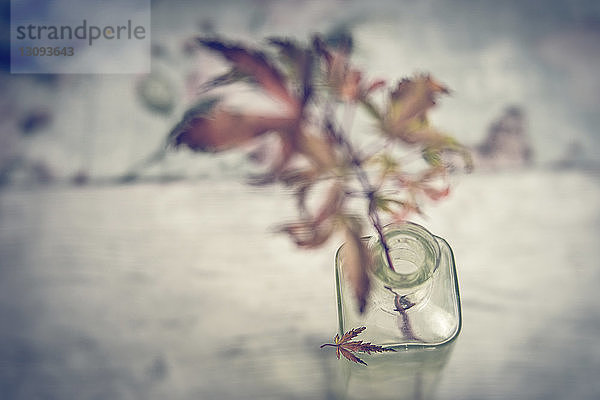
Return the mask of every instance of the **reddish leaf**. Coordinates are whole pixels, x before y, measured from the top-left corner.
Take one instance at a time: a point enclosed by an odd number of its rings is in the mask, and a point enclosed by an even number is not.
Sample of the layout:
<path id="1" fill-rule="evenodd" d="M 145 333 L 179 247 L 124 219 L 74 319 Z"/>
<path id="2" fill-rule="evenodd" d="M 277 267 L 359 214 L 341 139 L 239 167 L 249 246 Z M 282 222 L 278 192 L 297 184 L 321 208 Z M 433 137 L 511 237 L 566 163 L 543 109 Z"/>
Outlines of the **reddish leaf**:
<path id="1" fill-rule="evenodd" d="M 356 363 L 364 364 L 366 367 L 367 363 L 357 357 L 348 350 L 341 346 L 338 347 L 338 348 L 342 355 L 347 359 Z"/>
<path id="2" fill-rule="evenodd" d="M 394 223 L 402 223 L 408 220 L 408 217 L 412 214 L 423 215 L 421 208 L 414 202 L 404 202 L 400 209 L 392 213 L 392 218 Z"/>
<path id="3" fill-rule="evenodd" d="M 344 194 L 340 185 L 335 183 L 329 190 L 329 191 L 324 202 L 316 215 L 315 221 L 318 225 L 323 222 L 327 219 L 335 215 L 340 209 L 342 205 Z"/>
<path id="4" fill-rule="evenodd" d="M 368 354 L 395 351 L 394 349 L 386 348 L 366 342 L 360 341 L 350 341 L 366 329 L 366 327 L 358 327 L 347 332 L 340 338 L 337 333 L 334 338 L 334 343 L 327 343 L 320 346 L 320 348 L 327 347 L 335 347 L 337 358 L 340 359 L 340 354 L 344 356 L 347 359 L 353 362 L 367 365 L 364 361 L 359 358 L 353 353 L 358 352 L 363 352 Z"/>
<path id="5" fill-rule="evenodd" d="M 295 112 L 299 111 L 299 101 L 291 95 L 286 85 L 284 77 L 279 70 L 268 61 L 265 55 L 261 52 L 249 49 L 237 44 L 229 43 L 216 39 L 210 39 L 198 38 L 197 41 L 204 46 L 220 53 L 235 66 L 237 70 L 254 78 L 265 91 L 286 104 Z"/>
<path id="6" fill-rule="evenodd" d="M 450 186 L 446 186 L 445 188 L 439 189 L 434 188 L 430 186 L 423 186 L 422 189 L 425 194 L 431 199 L 435 201 L 437 201 L 448 196 L 450 192 Z"/>
<path id="7" fill-rule="evenodd" d="M 367 298 L 370 288 L 369 276 L 367 272 L 370 267 L 371 259 L 369 252 L 365 244 L 361 239 L 361 234 L 357 227 L 349 223 L 346 229 L 346 241 L 344 246 L 343 261 L 342 265 L 344 276 L 350 283 L 358 303 L 359 312 L 363 313 L 367 304 Z"/>
<path id="8" fill-rule="evenodd" d="M 350 351 L 354 351 L 363 352 L 369 354 L 382 352 L 389 351 L 393 351 L 395 350 L 383 348 L 380 346 L 369 343 L 371 342 L 354 341 L 345 343 L 344 347 Z"/>
<path id="9" fill-rule="evenodd" d="M 317 247 L 324 243 L 330 237 L 334 230 L 334 218 L 339 212 L 343 203 L 343 193 L 339 185 L 334 184 L 330 189 L 323 203 L 314 217 L 303 221 L 286 224 L 279 228 L 279 231 L 289 234 L 294 241 L 298 246 L 310 248 Z"/>
<path id="10" fill-rule="evenodd" d="M 366 89 L 366 94 L 368 94 L 380 88 L 384 87 L 386 82 L 384 80 L 380 79 L 373 81 Z"/>
<path id="11" fill-rule="evenodd" d="M 433 167 L 421 173 L 416 179 L 406 174 L 397 174 L 396 178 L 400 186 L 408 191 L 416 204 L 416 198 L 423 195 L 432 200 L 437 201 L 448 196 L 450 192 L 450 185 L 447 184 L 447 173 L 445 167 Z M 434 186 L 435 180 L 439 180 L 437 183 L 438 187 Z"/>
<path id="12" fill-rule="evenodd" d="M 273 45 L 279 49 L 280 56 L 286 64 L 291 70 L 291 74 L 297 79 L 300 89 L 300 102 L 303 107 L 306 104 L 312 94 L 312 90 L 313 52 L 308 49 L 304 48 L 298 43 L 292 39 L 279 37 L 273 37 L 268 39 L 269 44 Z"/>
<path id="13" fill-rule="evenodd" d="M 213 104 L 208 111 L 205 107 L 194 108 L 187 112 L 181 122 L 171 132 L 171 140 L 177 145 L 184 144 L 194 150 L 201 151 L 216 152 L 229 149 L 245 143 L 249 140 L 268 132 L 292 129 L 296 123 L 295 119 L 287 117 L 251 115 L 241 114 L 217 108 Z"/>
<path id="14" fill-rule="evenodd" d="M 331 143 L 320 136 L 304 129 L 299 129 L 290 141 L 294 151 L 302 154 L 308 158 L 322 173 L 337 166 L 338 160 Z"/>
<path id="15" fill-rule="evenodd" d="M 318 247 L 326 242 L 333 232 L 333 224 L 328 223 L 317 225 L 312 221 L 302 221 L 285 224 L 277 229 L 278 232 L 283 232 L 288 234 L 297 246 L 307 248 L 313 248 Z"/>
<path id="16" fill-rule="evenodd" d="M 195 150 L 216 152 L 229 149 L 243 144 L 270 131 L 278 132 L 280 145 L 271 167 L 268 172 L 253 181 L 262 184 L 276 181 L 296 155 L 304 156 L 320 174 L 335 167 L 337 162 L 331 143 L 322 137 L 308 132 L 302 113 L 302 108 L 310 93 L 310 66 L 312 62 L 306 50 L 299 61 L 303 75 L 303 92 L 301 100 L 296 99 L 289 91 L 284 77 L 277 68 L 273 66 L 263 53 L 239 45 L 212 39 L 196 39 L 199 43 L 219 53 L 232 63 L 234 72 L 254 79 L 268 93 L 281 100 L 289 106 L 289 110 L 283 115 L 248 115 L 222 109 L 214 109 L 214 103 L 208 112 L 205 107 L 188 111 L 182 120 L 171 133 L 171 138 L 177 145 L 184 144 Z M 274 43 L 292 55 L 302 50 L 283 40 Z M 228 81 L 231 77 L 229 73 L 224 75 L 224 80 Z M 212 82 L 208 86 L 222 83 L 218 78 L 216 83 Z"/>
<path id="17" fill-rule="evenodd" d="M 333 51 L 327 48 L 323 41 L 317 37 L 314 41 L 314 46 L 318 54 L 320 54 L 325 62 L 325 75 L 326 83 L 341 100 L 348 101 L 359 101 L 366 100 L 367 95 L 373 91 L 384 86 L 385 82 L 382 80 L 377 80 L 370 83 L 365 82 L 361 71 L 351 66 L 349 60 L 349 53 L 346 51 Z"/>

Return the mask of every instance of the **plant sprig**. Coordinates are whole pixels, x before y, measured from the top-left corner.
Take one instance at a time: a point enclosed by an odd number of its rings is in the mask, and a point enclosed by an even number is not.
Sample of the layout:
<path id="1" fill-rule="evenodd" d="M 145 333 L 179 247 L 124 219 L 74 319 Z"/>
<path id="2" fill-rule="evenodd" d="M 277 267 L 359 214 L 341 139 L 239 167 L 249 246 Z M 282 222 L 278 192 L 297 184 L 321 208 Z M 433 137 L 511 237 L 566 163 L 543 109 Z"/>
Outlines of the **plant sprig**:
<path id="1" fill-rule="evenodd" d="M 335 335 L 333 343 L 327 343 L 320 346 L 320 348 L 329 347 L 335 347 L 338 361 L 341 355 L 353 362 L 362 364 L 366 366 L 368 364 L 355 355 L 356 352 L 362 352 L 368 354 L 386 352 L 395 352 L 395 350 L 391 348 L 385 348 L 371 343 L 358 340 L 352 340 L 366 329 L 366 327 L 360 327 L 351 330 L 345 333 L 340 337 L 338 333 Z"/>
<path id="2" fill-rule="evenodd" d="M 287 234 L 299 247 L 312 248 L 322 245 L 336 232 L 343 232 L 346 238 L 344 264 L 344 274 L 352 285 L 360 313 L 365 310 L 370 286 L 368 270 L 372 261 L 368 250 L 361 239 L 366 221 L 373 227 L 383 248 L 389 268 L 394 268 L 383 230 L 384 222 L 402 222 L 415 213 L 422 213 L 422 203 L 428 200 L 438 201 L 449 194 L 448 175 L 454 167 L 446 156 L 452 152 L 461 158 L 467 171 L 472 165 L 469 153 L 465 147 L 430 124 L 427 114 L 440 96 L 449 93 L 448 89 L 429 75 L 420 74 L 391 85 L 380 79 L 369 79 L 351 63 L 349 47 L 337 49 L 327 45 L 320 36 L 314 36 L 309 43 L 303 44 L 288 38 L 271 38 L 259 49 L 218 37 L 196 39 L 197 46 L 216 52 L 232 66 L 229 71 L 202 85 L 203 92 L 236 82 L 252 85 L 281 104 L 283 109 L 262 113 L 239 111 L 226 106 L 222 98 L 204 98 L 188 111 L 170 133 L 169 140 L 175 146 L 184 145 L 199 152 L 218 152 L 239 148 L 268 136 L 278 138 L 272 163 L 267 167 L 266 172 L 255 181 L 263 184 L 282 183 L 294 190 L 300 212 L 298 221 L 282 224 L 278 230 Z M 383 143 L 378 152 L 361 153 L 344 128 L 350 126 L 337 120 L 335 109 L 341 105 L 349 109 L 362 108 L 374 123 L 370 136 Z M 312 210 L 307 205 L 306 199 L 318 183 L 328 184 L 328 188 L 319 206 Z M 357 215 L 349 210 L 349 202 L 358 195 L 366 202 L 366 218 Z M 411 171 L 408 164 L 398 152 L 416 152 L 423 163 L 417 171 Z M 374 94 L 383 92 L 385 101 L 378 101 Z"/>

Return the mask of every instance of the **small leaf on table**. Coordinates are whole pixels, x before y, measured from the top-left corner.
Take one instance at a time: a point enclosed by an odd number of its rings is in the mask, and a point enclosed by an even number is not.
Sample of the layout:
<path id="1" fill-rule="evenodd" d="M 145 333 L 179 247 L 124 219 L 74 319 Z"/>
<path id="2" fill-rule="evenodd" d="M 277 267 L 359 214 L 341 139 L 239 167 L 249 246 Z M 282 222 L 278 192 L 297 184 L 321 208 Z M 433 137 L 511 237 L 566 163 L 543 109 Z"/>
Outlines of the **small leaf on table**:
<path id="1" fill-rule="evenodd" d="M 340 359 L 340 354 L 344 356 L 347 359 L 353 362 L 367 365 L 364 361 L 359 358 L 353 353 L 358 352 L 368 353 L 366 354 L 385 352 L 394 352 L 395 350 L 391 348 L 386 348 L 366 342 L 355 340 L 351 340 L 364 331 L 367 327 L 358 327 L 347 332 L 340 338 L 337 333 L 334 338 L 334 343 L 327 343 L 320 346 L 320 348 L 327 347 L 335 347 L 337 358 Z"/>

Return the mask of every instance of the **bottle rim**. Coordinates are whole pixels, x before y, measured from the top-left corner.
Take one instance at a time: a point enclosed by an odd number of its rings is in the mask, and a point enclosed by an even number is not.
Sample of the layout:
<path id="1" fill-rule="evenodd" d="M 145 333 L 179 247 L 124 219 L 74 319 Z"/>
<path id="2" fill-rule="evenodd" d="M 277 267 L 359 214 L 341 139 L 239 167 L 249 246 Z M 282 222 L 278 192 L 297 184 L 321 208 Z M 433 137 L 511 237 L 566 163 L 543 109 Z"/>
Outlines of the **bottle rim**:
<path id="1" fill-rule="evenodd" d="M 389 268 L 388 263 L 378 237 L 372 237 L 369 246 L 373 259 L 372 267 L 373 273 L 387 285 L 394 288 L 410 288 L 417 287 L 428 281 L 438 269 L 440 262 L 440 249 L 439 244 L 434 235 L 421 225 L 409 221 L 389 224 L 382 228 L 392 255 L 392 261 L 395 265 L 396 271 Z"/>

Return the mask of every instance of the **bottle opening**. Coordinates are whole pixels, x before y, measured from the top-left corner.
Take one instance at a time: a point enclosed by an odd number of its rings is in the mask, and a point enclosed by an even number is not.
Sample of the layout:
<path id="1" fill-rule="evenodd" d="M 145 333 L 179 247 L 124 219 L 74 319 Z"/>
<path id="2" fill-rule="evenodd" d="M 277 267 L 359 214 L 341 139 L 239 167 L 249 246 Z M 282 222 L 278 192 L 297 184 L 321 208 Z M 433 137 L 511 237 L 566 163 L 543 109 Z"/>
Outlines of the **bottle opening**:
<path id="1" fill-rule="evenodd" d="M 374 273 L 387 285 L 394 288 L 410 288 L 421 285 L 431 277 L 439 265 L 440 252 L 439 245 L 432 234 L 421 226 L 410 222 L 385 226 L 384 231 L 394 269 L 389 268 L 385 253 L 378 239 L 374 237 L 370 245 L 374 258 Z"/>
<path id="2" fill-rule="evenodd" d="M 397 274 L 409 275 L 419 271 L 421 263 L 417 254 L 417 253 L 407 248 L 402 248 L 400 249 L 394 249 L 390 251 L 391 258 L 393 263 L 394 269 Z"/>

